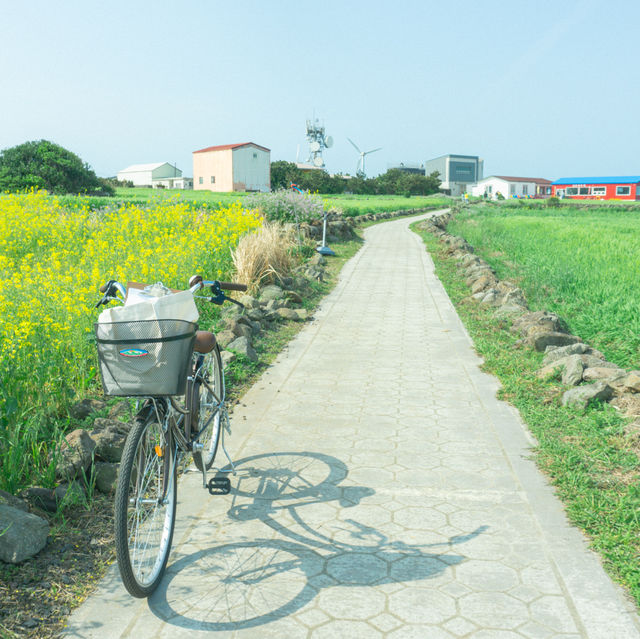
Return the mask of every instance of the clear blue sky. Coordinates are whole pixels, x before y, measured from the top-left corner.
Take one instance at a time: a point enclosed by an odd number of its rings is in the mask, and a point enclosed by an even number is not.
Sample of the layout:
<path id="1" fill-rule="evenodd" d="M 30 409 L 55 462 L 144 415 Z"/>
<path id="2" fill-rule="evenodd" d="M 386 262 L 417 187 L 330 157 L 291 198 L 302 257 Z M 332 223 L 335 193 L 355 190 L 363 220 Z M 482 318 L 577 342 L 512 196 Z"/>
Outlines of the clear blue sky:
<path id="1" fill-rule="evenodd" d="M 329 172 L 355 172 L 357 155 L 346 139 L 351 137 L 363 150 L 384 147 L 367 158 L 367 174 L 376 175 L 397 162 L 416 163 L 447 153 L 480 155 L 485 161 L 485 173 L 557 178 L 562 176 L 640 174 L 640 3 L 636 0 L 484 1 L 372 0 L 304 2 L 290 0 L 222 2 L 217 0 L 150 1 L 32 0 L 28 3 L 0 0 L 0 150 L 35 138 L 49 139 L 73 151 L 105 177 L 131 164 L 170 161 L 192 176 L 191 151 L 213 145 L 251 141 L 270 148 L 272 160 L 295 160 L 298 144 L 302 160 L 306 154 L 305 121 L 316 114 L 336 143 L 324 156 Z"/>

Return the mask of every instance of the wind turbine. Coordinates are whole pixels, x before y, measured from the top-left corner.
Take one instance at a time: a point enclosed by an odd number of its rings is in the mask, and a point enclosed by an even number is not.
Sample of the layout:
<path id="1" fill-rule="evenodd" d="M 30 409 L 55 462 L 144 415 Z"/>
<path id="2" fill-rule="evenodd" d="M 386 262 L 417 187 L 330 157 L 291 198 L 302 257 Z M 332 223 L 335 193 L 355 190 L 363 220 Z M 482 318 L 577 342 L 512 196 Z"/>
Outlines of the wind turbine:
<path id="1" fill-rule="evenodd" d="M 360 155 L 357 167 L 357 173 L 365 174 L 365 156 L 371 153 L 378 151 L 382 149 L 382 147 L 363 152 L 359 148 L 351 139 L 347 138 L 348 140 Z"/>

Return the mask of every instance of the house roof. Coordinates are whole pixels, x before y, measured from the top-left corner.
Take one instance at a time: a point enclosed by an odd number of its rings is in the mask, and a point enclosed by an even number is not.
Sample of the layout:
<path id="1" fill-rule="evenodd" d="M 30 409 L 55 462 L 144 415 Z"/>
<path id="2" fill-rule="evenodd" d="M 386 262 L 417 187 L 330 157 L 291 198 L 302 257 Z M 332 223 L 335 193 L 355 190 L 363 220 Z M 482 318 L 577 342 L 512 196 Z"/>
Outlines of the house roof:
<path id="1" fill-rule="evenodd" d="M 165 162 L 158 163 L 140 164 L 132 165 L 122 170 L 118 173 L 127 172 L 132 172 L 151 171 L 155 169 L 169 163 Z"/>
<path id="2" fill-rule="evenodd" d="M 526 182 L 540 184 L 551 184 L 550 180 L 542 178 L 520 177 L 508 176 L 497 175 L 493 176 L 489 176 L 496 178 L 504 180 L 508 182 Z"/>
<path id="3" fill-rule="evenodd" d="M 599 177 L 575 177 L 561 178 L 553 182 L 554 185 L 593 184 L 633 184 L 640 183 L 640 175 L 634 176 L 621 176 Z"/>
<path id="4" fill-rule="evenodd" d="M 246 142 L 248 143 L 229 144 L 225 145 L 213 146 L 198 150 L 192 153 L 199 153 L 215 151 L 219 151 L 233 149 L 246 146 L 253 146 L 266 152 L 270 152 L 270 149 L 256 144 L 252 142 Z"/>

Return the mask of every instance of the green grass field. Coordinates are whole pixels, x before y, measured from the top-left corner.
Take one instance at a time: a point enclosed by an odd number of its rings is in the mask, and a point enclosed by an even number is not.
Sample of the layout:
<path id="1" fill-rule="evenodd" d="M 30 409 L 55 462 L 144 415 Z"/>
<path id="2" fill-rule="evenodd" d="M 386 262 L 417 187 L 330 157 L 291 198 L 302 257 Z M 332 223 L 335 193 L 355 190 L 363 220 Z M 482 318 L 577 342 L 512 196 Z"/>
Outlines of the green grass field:
<path id="1" fill-rule="evenodd" d="M 390 211 L 439 206 L 447 206 L 450 200 L 442 196 L 414 196 L 408 197 L 393 195 L 319 195 L 323 200 L 326 209 L 334 208 L 346 215 L 353 216 Z M 222 193 L 198 190 L 173 190 L 138 188 L 118 188 L 114 199 L 139 204 L 152 200 L 160 200 L 168 198 L 175 198 L 212 207 L 227 206 L 231 203 L 238 200 L 242 203 L 249 193 L 240 192 Z"/>
<path id="2" fill-rule="evenodd" d="M 130 202 L 141 203 L 152 200 L 160 200 L 176 198 L 186 201 L 215 207 L 216 205 L 226 206 L 236 201 L 241 201 L 249 194 L 244 192 L 220 193 L 199 190 L 163 189 L 155 189 L 138 187 L 136 188 L 122 188 L 118 187 L 116 190 L 116 195 L 114 199 Z"/>
<path id="3" fill-rule="evenodd" d="M 640 369 L 640 215 L 636 212 L 607 207 L 544 209 L 521 207 L 517 209 L 478 205 L 456 218 L 449 226 L 449 231 L 466 239 L 484 259 L 494 266 L 500 279 L 512 279 L 522 287 L 532 309 L 552 310 L 567 321 L 571 331 L 604 352 L 608 359 L 624 367 Z"/>
<path id="4" fill-rule="evenodd" d="M 345 195 L 332 195 L 322 196 L 326 206 L 333 207 L 339 210 L 345 215 L 354 216 L 367 214 L 410 209 L 446 207 L 450 205 L 451 199 L 440 195 L 406 197 L 395 195 Z"/>

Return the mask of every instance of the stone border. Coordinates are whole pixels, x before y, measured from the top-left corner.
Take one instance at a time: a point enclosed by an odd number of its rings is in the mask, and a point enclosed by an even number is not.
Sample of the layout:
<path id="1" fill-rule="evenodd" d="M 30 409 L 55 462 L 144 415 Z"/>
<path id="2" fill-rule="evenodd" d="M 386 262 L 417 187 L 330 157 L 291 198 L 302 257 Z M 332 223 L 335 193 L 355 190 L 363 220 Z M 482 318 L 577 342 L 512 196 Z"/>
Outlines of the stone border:
<path id="1" fill-rule="evenodd" d="M 485 261 L 476 255 L 472 246 L 463 239 L 447 232 L 446 228 L 453 215 L 450 211 L 421 222 L 419 227 L 432 233 L 447 245 L 446 254 L 455 259 L 459 270 L 471 292 L 470 299 L 484 306 L 494 308 L 494 315 L 498 320 L 511 319 L 510 331 L 520 336 L 515 345 L 544 353 L 543 366 L 537 373 L 540 378 L 554 377 L 560 373 L 562 384 L 576 387 L 563 392 L 562 405 L 585 408 L 594 400 L 609 401 L 627 416 L 637 420 L 640 416 L 640 371 L 623 369 L 613 363 L 607 361 L 603 354 L 569 332 L 565 321 L 556 314 L 549 311 L 530 311 L 523 291 L 512 282 L 498 279 L 492 267 Z"/>

